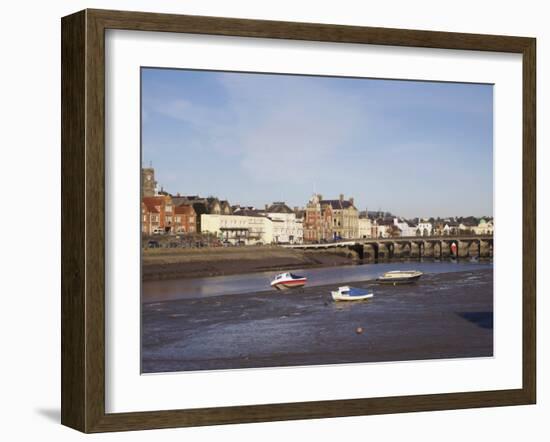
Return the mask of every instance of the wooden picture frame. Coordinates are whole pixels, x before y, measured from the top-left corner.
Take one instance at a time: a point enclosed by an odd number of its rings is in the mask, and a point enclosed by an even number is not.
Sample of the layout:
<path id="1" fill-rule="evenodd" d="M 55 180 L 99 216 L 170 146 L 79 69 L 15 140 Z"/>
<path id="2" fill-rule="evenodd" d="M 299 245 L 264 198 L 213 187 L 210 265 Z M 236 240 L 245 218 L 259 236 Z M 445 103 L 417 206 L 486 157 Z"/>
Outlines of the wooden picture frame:
<path id="1" fill-rule="evenodd" d="M 84 432 L 97 432 L 333 417 L 528 404 L 536 403 L 536 312 L 535 301 L 536 279 L 536 96 L 536 41 L 532 38 L 302 23 L 99 10 L 86 10 L 62 18 L 62 409 L 61 416 L 62 424 Z M 154 31 L 298 40 L 517 53 L 523 56 L 523 317 L 523 386 L 518 389 L 306 402 L 108 414 L 105 410 L 105 94 L 105 29 Z"/>

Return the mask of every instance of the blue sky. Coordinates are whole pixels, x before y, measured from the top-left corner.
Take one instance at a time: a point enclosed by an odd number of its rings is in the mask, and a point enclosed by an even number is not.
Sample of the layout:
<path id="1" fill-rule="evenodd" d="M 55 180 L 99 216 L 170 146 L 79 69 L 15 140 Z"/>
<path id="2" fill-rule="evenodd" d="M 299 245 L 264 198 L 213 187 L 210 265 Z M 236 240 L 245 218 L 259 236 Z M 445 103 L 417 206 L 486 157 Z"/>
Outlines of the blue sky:
<path id="1" fill-rule="evenodd" d="M 237 204 L 261 207 L 274 201 L 285 201 L 291 206 L 304 206 L 315 190 L 326 198 L 337 198 L 340 193 L 353 197 L 359 210 L 383 210 L 407 217 L 493 215 L 493 89 L 492 85 L 240 73 L 142 68 L 142 165 L 153 165 L 158 183 L 171 193 L 213 195 Z"/>

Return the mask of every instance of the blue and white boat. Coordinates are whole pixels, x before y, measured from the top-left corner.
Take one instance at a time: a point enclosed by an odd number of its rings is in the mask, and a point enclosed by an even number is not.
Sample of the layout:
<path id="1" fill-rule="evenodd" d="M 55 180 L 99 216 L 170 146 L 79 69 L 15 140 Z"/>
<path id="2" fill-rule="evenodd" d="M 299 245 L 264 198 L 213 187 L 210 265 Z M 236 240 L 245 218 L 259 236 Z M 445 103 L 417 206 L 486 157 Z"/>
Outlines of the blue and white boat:
<path id="1" fill-rule="evenodd" d="M 333 301 L 356 301 L 368 299 L 373 297 L 373 293 L 368 291 L 364 289 L 347 286 L 340 286 L 337 291 L 332 291 L 331 293 Z"/>

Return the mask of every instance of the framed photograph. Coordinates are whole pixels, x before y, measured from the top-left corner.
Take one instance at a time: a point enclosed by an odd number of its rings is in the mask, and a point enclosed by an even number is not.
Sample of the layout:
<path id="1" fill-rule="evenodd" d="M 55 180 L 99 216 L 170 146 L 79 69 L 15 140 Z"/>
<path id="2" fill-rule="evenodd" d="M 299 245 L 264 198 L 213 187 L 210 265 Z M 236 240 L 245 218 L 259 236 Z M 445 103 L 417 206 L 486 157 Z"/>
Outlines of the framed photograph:
<path id="1" fill-rule="evenodd" d="M 528 404 L 536 401 L 535 298 L 536 267 L 535 44 L 534 38 L 98 10 L 87 10 L 62 18 L 62 423 L 85 433 Z"/>

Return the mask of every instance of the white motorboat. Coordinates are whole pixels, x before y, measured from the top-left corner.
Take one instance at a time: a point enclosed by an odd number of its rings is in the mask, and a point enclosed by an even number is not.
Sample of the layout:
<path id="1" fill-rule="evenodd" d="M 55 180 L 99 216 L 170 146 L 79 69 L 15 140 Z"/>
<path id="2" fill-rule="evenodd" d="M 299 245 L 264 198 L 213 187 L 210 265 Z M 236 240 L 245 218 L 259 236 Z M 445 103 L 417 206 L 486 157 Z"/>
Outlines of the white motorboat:
<path id="1" fill-rule="evenodd" d="M 289 272 L 285 272 L 277 275 L 270 283 L 271 287 L 275 288 L 279 290 L 284 290 L 303 287 L 307 281 L 307 277 L 296 275 Z"/>
<path id="2" fill-rule="evenodd" d="M 373 293 L 363 289 L 346 286 L 340 286 L 337 291 L 332 291 L 331 294 L 333 301 L 357 301 L 362 300 L 369 299 L 373 297 Z"/>
<path id="3" fill-rule="evenodd" d="M 380 283 L 392 284 L 394 285 L 399 284 L 403 284 L 412 283 L 418 280 L 423 274 L 422 272 L 410 270 L 411 271 L 403 271 L 399 270 L 397 271 L 390 271 L 385 273 L 380 277 L 376 281 Z"/>

